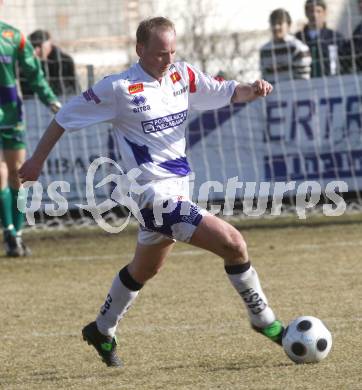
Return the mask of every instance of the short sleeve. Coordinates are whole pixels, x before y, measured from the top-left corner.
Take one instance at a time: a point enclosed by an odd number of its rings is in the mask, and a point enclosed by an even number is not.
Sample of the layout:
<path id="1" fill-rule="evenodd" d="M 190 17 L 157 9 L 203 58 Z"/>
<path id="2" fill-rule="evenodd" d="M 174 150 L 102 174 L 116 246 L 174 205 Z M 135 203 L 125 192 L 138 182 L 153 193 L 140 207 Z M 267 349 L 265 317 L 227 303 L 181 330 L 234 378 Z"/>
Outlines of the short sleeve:
<path id="1" fill-rule="evenodd" d="M 238 82 L 234 81 L 220 81 L 200 71 L 188 64 L 186 64 L 189 81 L 189 94 L 190 108 L 198 110 L 210 110 L 219 108 L 230 104 L 230 101 Z"/>
<path id="2" fill-rule="evenodd" d="M 116 95 L 111 78 L 107 77 L 102 80 L 86 91 L 67 102 L 57 114 L 55 118 L 59 125 L 68 130 L 78 130 L 93 125 L 104 122 L 111 122 L 117 115 L 117 110 Z"/>

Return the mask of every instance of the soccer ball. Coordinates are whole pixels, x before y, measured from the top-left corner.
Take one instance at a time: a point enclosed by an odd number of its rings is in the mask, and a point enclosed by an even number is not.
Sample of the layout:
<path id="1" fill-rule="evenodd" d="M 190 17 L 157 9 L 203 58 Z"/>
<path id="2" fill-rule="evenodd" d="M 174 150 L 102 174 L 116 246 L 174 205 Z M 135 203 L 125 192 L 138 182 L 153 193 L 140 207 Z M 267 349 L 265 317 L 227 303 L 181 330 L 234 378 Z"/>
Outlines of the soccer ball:
<path id="1" fill-rule="evenodd" d="M 284 350 L 290 359 L 296 363 L 316 363 L 326 358 L 330 351 L 332 346 L 332 337 L 330 332 L 321 320 L 312 316 L 301 316 L 292 321 L 287 327 L 284 332 L 282 340 L 282 343 Z"/>

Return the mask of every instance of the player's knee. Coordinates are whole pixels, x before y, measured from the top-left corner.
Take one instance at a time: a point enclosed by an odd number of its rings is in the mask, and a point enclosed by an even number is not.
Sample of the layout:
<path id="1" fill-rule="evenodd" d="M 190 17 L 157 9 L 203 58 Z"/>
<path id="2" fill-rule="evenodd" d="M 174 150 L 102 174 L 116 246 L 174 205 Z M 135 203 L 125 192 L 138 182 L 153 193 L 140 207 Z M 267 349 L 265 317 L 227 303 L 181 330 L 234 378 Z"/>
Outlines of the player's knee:
<path id="1" fill-rule="evenodd" d="M 225 260 L 229 263 L 240 263 L 248 261 L 247 249 L 247 245 L 244 239 L 240 233 L 233 233 L 228 236 L 224 244 L 224 246 L 226 253 Z"/>

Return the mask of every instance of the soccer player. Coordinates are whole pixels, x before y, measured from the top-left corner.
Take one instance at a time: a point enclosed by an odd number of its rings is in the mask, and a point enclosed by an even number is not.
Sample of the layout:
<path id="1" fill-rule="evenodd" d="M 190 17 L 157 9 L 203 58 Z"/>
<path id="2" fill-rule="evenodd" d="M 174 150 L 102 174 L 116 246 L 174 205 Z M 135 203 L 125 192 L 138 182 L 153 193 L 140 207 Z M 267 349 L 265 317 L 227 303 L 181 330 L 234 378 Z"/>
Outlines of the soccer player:
<path id="1" fill-rule="evenodd" d="M 4 233 L 4 243 L 7 256 L 16 257 L 30 254 L 29 250 L 22 240 L 22 229 L 24 221 L 24 214 L 17 208 L 17 203 L 25 201 L 21 182 L 18 176 L 18 170 L 25 161 L 26 151 L 24 128 L 22 113 L 22 102 L 17 89 L 16 80 L 16 66 L 19 65 L 28 81 L 30 86 L 38 95 L 41 101 L 55 113 L 60 107 L 58 100 L 44 78 L 39 61 L 34 57 L 33 48 L 22 33 L 17 29 L 5 23 L 0 20 L 0 216 Z M 2 0 L 0 0 L 0 8 L 2 4 Z"/>
<path id="2" fill-rule="evenodd" d="M 261 287 L 257 273 L 251 264 L 246 244 L 243 237 L 233 226 L 201 209 L 189 199 L 189 168 L 185 153 L 185 129 L 189 108 L 202 110 L 219 108 L 233 102 L 246 102 L 268 95 L 273 89 L 267 81 L 259 80 L 252 84 L 240 84 L 235 81 L 217 81 L 184 62 L 174 62 L 176 50 L 176 32 L 172 22 L 162 16 L 142 21 L 137 30 L 136 51 L 140 60 L 124 72 L 106 77 L 80 96 L 74 98 L 61 109 L 42 137 L 33 155 L 19 171 L 24 182 L 37 179 L 43 164 L 54 145 L 64 132 L 78 129 L 107 120 L 114 125 L 120 150 L 127 170 L 137 168 L 142 173 L 137 179 L 140 184 L 148 184 L 147 189 L 136 198 L 144 221 L 138 233 L 138 241 L 134 256 L 130 263 L 116 274 L 104 304 L 100 309 L 96 320 L 82 329 L 83 338 L 96 349 L 104 362 L 109 366 L 120 366 L 121 362 L 116 353 L 116 326 L 135 300 L 144 284 L 157 273 L 177 240 L 208 250 L 220 256 L 224 260 L 225 270 L 230 281 L 245 303 L 251 326 L 256 330 L 280 345 L 283 327 L 271 308 Z M 155 221 L 155 211 L 163 207 L 162 224 Z"/>

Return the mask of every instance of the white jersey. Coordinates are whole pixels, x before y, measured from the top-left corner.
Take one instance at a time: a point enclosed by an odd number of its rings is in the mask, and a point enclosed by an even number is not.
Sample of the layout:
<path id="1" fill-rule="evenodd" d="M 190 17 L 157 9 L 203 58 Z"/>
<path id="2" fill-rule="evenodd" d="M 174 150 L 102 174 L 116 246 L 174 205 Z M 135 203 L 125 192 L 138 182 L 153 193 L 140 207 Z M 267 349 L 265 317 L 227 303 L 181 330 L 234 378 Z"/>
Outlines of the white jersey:
<path id="1" fill-rule="evenodd" d="M 171 66 L 160 82 L 145 72 L 138 62 L 124 72 L 106 77 L 84 93 L 70 100 L 57 114 L 55 119 L 65 130 L 76 130 L 103 122 L 111 122 L 114 128 L 124 167 L 127 171 L 136 167 L 140 169 L 142 173 L 137 180 L 146 181 L 171 177 L 188 175 L 190 171 L 185 152 L 186 143 L 185 134 L 189 109 L 203 110 L 216 109 L 229 104 L 237 83 L 236 81 L 219 81 L 197 70 L 186 62 L 177 62 Z"/>

